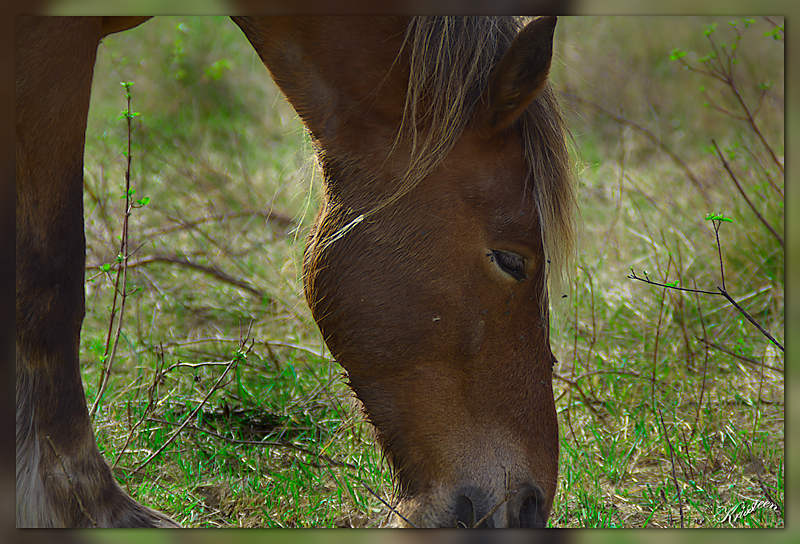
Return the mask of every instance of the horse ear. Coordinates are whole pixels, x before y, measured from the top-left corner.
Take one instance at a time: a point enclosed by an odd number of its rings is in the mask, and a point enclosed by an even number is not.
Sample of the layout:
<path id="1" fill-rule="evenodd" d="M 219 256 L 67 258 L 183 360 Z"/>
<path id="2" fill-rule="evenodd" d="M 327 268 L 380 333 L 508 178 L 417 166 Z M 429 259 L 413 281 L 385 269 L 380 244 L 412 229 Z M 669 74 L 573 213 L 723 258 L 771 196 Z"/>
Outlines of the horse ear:
<path id="1" fill-rule="evenodd" d="M 547 80 L 551 64 L 556 17 L 541 17 L 530 22 L 517 36 L 506 53 L 492 73 L 483 98 L 484 109 L 479 116 L 478 122 L 489 134 L 493 134 L 514 122 L 522 112 L 543 89 Z"/>

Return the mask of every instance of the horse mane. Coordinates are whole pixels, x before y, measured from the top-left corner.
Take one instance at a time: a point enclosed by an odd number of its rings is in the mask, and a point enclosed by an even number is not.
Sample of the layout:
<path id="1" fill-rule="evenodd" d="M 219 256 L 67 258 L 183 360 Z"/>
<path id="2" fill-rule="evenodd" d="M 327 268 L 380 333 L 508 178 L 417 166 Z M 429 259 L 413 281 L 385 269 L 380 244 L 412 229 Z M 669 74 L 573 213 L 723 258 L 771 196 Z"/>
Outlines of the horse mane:
<path id="1" fill-rule="evenodd" d="M 404 42 L 398 57 L 408 48 L 410 71 L 403 120 L 394 146 L 403 141 L 410 143 L 411 155 L 407 170 L 399 182 L 396 192 L 377 208 L 383 208 L 407 193 L 432 172 L 450 151 L 468 125 L 488 83 L 490 74 L 526 21 L 517 17 L 413 17 L 408 25 Z M 545 273 L 551 288 L 564 287 L 568 267 L 572 259 L 575 234 L 576 197 L 567 144 L 568 133 L 553 87 L 549 83 L 521 116 L 517 124 L 529 169 L 529 190 L 538 211 L 545 258 Z"/>

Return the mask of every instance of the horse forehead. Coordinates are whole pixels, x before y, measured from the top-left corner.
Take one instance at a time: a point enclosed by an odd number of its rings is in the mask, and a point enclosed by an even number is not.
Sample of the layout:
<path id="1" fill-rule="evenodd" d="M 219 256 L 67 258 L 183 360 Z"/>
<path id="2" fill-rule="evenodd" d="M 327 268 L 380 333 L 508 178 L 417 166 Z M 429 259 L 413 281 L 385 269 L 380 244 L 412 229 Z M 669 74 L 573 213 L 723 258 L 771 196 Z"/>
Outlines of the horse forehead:
<path id="1" fill-rule="evenodd" d="M 448 179 L 466 199 L 479 204 L 487 204 L 502 208 L 512 207 L 517 208 L 527 200 L 525 196 L 528 191 L 529 169 L 518 133 L 510 131 L 500 137 L 485 139 L 476 130 L 467 130 L 443 164 L 442 169 Z"/>

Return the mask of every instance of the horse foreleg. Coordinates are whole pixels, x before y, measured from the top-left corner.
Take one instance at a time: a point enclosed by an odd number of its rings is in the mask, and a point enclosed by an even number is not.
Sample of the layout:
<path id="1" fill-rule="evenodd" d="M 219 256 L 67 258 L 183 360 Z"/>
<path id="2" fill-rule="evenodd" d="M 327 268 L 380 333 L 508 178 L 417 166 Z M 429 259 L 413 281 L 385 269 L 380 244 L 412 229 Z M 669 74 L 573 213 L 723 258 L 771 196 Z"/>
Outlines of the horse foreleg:
<path id="1" fill-rule="evenodd" d="M 173 520 L 134 501 L 121 490 L 96 445 L 79 372 L 79 335 L 84 313 L 83 279 L 85 252 L 82 197 L 83 153 L 91 83 L 97 46 L 104 30 L 100 18 L 18 18 L 16 26 L 16 487 L 16 526 L 65 527 L 175 526 Z"/>

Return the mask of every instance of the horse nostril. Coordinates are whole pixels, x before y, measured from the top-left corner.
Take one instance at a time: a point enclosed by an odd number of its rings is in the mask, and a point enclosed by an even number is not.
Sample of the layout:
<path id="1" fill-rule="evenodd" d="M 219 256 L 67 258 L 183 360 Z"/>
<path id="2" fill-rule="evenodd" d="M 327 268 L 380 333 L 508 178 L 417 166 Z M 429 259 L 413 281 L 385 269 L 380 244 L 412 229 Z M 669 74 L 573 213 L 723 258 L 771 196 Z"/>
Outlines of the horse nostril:
<path id="1" fill-rule="evenodd" d="M 539 493 L 528 494 L 522 501 L 519 510 L 519 527 L 524 528 L 539 528 L 544 527 L 546 520 L 546 516 L 540 511 L 543 505 L 543 501 Z"/>
<path id="2" fill-rule="evenodd" d="M 462 528 L 472 528 L 475 522 L 474 515 L 474 506 L 471 500 L 465 495 L 459 495 L 455 503 L 455 527 Z"/>

